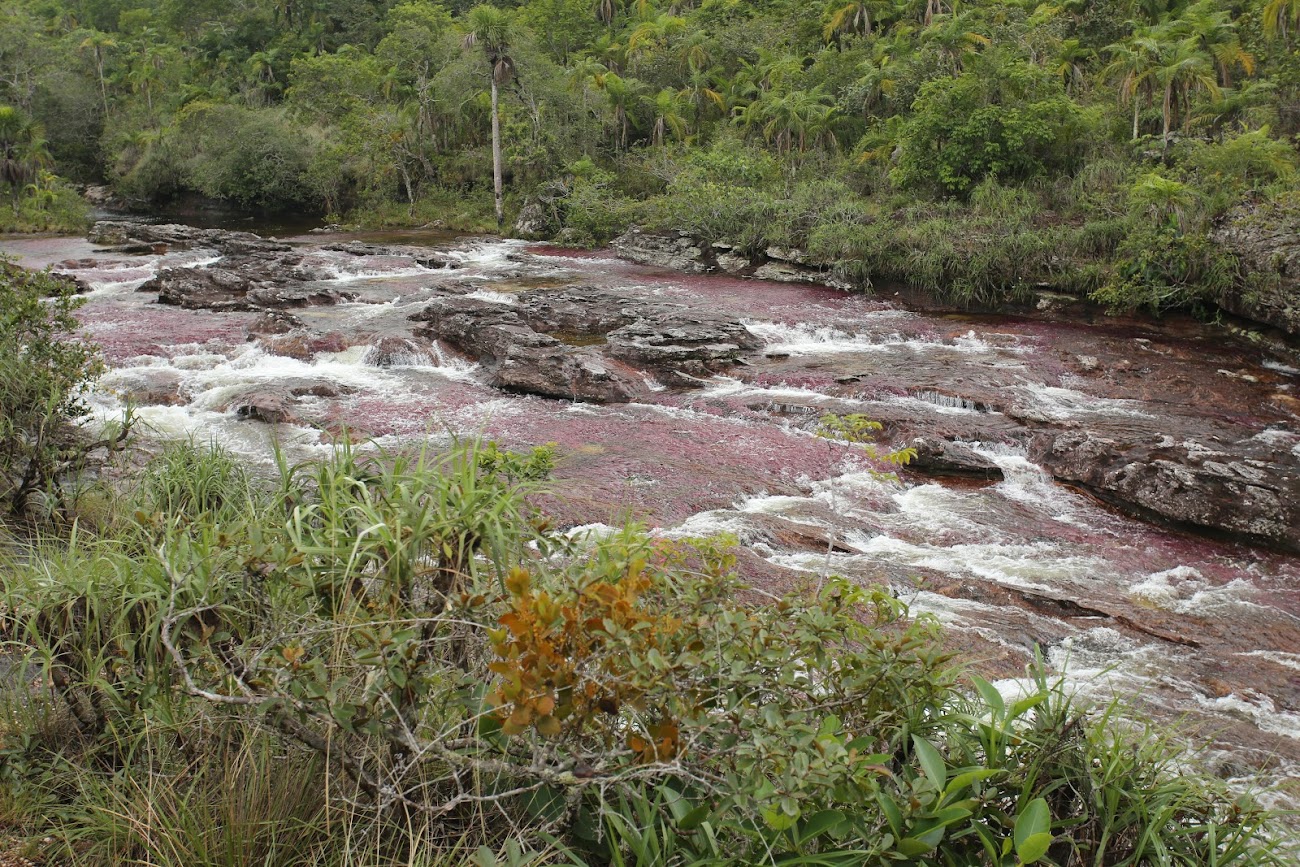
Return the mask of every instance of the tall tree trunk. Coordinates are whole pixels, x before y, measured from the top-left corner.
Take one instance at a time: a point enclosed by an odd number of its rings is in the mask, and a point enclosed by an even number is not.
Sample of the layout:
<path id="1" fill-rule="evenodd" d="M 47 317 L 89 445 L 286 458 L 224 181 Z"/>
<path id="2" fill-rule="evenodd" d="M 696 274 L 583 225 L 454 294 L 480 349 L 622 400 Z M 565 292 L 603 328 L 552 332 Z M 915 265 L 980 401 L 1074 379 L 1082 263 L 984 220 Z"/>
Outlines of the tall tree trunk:
<path id="1" fill-rule="evenodd" d="M 495 213 L 499 232 L 503 231 L 504 225 L 502 163 L 498 106 L 499 95 L 497 82 L 494 74 L 491 84 L 491 92 L 493 172 L 495 203 Z"/>
<path id="2" fill-rule="evenodd" d="M 1139 138 L 1139 108 L 1140 106 L 1136 89 L 1132 95 L 1133 105 L 1133 117 L 1132 140 L 1135 141 Z"/>
<path id="3" fill-rule="evenodd" d="M 1165 147 L 1169 147 L 1169 124 L 1174 116 L 1174 82 L 1165 85 Z"/>

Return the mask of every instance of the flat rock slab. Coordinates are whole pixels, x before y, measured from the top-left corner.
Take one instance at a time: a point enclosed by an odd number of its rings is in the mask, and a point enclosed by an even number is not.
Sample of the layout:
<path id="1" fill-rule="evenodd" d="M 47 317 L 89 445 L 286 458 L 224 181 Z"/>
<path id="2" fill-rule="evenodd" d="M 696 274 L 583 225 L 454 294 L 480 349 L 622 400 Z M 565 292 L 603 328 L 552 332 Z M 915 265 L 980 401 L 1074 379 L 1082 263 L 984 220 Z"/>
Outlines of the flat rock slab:
<path id="1" fill-rule="evenodd" d="M 660 378 L 673 384 L 694 385 L 696 378 L 729 366 L 761 345 L 759 339 L 735 318 L 698 312 L 684 305 L 603 290 L 581 289 L 563 292 L 531 291 L 516 296 L 514 303 L 502 303 L 461 295 L 449 295 L 435 299 L 411 319 L 426 323 L 417 334 L 445 341 L 483 364 L 490 384 L 503 389 L 560 398 L 605 403 L 629 402 L 645 396 Z"/>

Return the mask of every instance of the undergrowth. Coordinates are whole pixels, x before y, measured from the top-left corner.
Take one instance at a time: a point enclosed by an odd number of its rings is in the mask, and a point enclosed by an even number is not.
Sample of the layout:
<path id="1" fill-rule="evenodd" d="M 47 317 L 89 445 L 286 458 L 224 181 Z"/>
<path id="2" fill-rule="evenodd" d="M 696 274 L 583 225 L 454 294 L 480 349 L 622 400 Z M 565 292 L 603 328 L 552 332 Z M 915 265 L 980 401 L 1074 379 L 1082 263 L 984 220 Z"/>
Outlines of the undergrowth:
<path id="1" fill-rule="evenodd" d="M 54 839 L 52 855 L 73 864 L 660 865 L 1280 864 L 1273 817 L 1214 780 L 1188 774 L 1170 734 L 1121 722 L 1122 708 L 1087 709 L 1036 666 L 1026 688 L 1008 694 L 963 672 L 941 648 L 938 626 L 885 593 L 835 579 L 786 598 L 741 605 L 731 542 L 722 538 L 667 542 L 630 529 L 597 538 L 556 534 L 527 501 L 551 468 L 549 451 L 513 455 L 489 444 L 461 443 L 444 452 L 384 453 L 345 446 L 319 462 L 281 466 L 277 481 L 257 485 L 220 449 L 173 445 L 142 471 L 117 522 L 100 534 L 36 540 L 5 563 L 4 634 L 13 669 L 4 681 L 0 749 L 0 810 L 23 834 Z"/>

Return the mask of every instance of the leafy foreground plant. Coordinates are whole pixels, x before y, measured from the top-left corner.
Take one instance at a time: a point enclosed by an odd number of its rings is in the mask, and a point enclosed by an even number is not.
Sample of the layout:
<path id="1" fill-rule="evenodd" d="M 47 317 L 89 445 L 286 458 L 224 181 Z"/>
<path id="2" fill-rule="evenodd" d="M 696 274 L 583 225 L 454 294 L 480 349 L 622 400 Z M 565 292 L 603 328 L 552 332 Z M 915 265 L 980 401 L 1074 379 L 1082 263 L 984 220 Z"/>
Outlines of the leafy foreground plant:
<path id="1" fill-rule="evenodd" d="M 12 686 L 2 753 L 6 814 L 58 839 L 74 863 L 223 864 L 767 864 L 1271 864 L 1268 816 L 1209 781 L 1175 771 L 1168 742 L 1118 734 L 1112 711 L 1093 721 L 1040 673 L 1030 693 L 1013 701 L 976 677 L 976 697 L 962 694 L 935 625 L 885 594 L 835 579 L 807 595 L 745 603 L 727 540 L 664 541 L 631 530 L 581 541 L 550 532 L 524 499 L 551 467 L 547 449 L 521 456 L 470 443 L 441 454 L 385 455 L 343 447 L 324 463 L 282 468 L 278 488 L 264 493 L 230 478 L 227 458 L 182 447 L 148 470 L 136 518 L 108 539 L 30 553 L 6 582 L 7 635 L 54 690 L 38 696 Z"/>
<path id="2" fill-rule="evenodd" d="M 123 424 L 108 426 L 98 440 L 88 436 L 77 426 L 90 415 L 83 394 L 104 368 L 94 349 L 73 336 L 78 326 L 73 312 L 82 305 L 73 285 L 44 272 L 26 271 L 0 256 L 0 502 L 12 517 L 22 516 L 39 496 L 48 513 L 67 510 L 70 498 L 62 483 L 77 474 L 95 453 L 114 450 L 124 442 L 130 427 L 130 415 Z"/>

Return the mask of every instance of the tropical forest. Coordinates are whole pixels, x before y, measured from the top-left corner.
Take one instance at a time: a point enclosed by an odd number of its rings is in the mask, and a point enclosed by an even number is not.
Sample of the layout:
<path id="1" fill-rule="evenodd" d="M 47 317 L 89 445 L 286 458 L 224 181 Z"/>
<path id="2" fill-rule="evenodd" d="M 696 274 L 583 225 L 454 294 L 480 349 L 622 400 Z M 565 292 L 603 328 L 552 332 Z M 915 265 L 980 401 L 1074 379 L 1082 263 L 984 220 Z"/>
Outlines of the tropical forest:
<path id="1" fill-rule="evenodd" d="M 1287 867 L 1300 854 L 1300 0 L 0 0 L 0 865 L 476 867 L 1020 867 Z"/>

